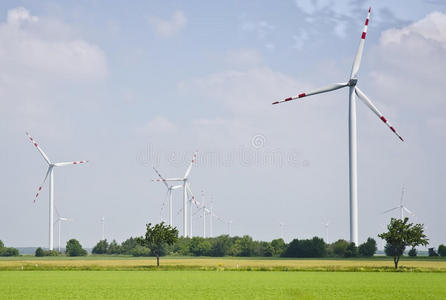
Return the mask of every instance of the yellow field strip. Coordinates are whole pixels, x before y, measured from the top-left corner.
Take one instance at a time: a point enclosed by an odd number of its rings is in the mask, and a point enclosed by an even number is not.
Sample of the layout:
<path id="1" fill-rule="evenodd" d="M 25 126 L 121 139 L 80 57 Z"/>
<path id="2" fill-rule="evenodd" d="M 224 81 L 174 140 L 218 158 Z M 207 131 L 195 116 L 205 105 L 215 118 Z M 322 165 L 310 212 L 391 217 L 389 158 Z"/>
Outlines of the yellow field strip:
<path id="1" fill-rule="evenodd" d="M 169 258 L 167 259 L 160 258 L 161 265 L 168 266 L 199 267 L 211 267 L 232 269 L 253 267 L 251 268 L 275 268 L 284 267 L 293 269 L 324 268 L 333 268 L 337 269 L 350 268 L 378 268 L 393 267 L 393 262 L 390 260 L 331 260 L 302 260 L 298 259 L 280 260 L 266 260 L 227 258 L 222 259 L 214 258 L 180 259 Z M 13 260 L 0 260 L 0 269 L 21 268 L 22 266 L 76 268 L 92 267 L 115 268 L 132 268 L 155 266 L 156 262 L 155 258 L 147 259 L 77 259 L 43 260 L 39 259 Z M 412 268 L 429 269 L 441 271 L 446 271 L 446 261 L 437 261 L 411 260 L 405 261 L 404 259 L 400 261 L 400 266 Z"/>

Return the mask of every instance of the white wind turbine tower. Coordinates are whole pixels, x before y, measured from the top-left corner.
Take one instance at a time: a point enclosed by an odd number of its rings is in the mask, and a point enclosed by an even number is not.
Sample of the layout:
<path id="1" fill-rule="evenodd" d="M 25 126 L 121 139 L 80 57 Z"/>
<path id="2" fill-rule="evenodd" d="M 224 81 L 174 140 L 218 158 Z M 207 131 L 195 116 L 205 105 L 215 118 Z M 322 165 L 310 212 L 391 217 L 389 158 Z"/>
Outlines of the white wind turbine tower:
<path id="1" fill-rule="evenodd" d="M 47 163 L 48 167 L 45 177 L 42 183 L 39 187 L 35 197 L 34 202 L 35 202 L 41 191 L 44 184 L 49 175 L 49 250 L 53 250 L 53 233 L 54 227 L 53 229 L 54 221 L 54 167 L 61 167 L 71 165 L 76 165 L 86 163 L 89 161 L 78 161 L 68 162 L 52 163 L 44 152 L 39 146 L 37 142 L 32 138 L 28 132 L 25 132 L 29 139 L 37 149 Z"/>
<path id="2" fill-rule="evenodd" d="M 61 249 L 61 223 L 65 221 L 71 221 L 73 220 L 65 217 L 61 217 L 56 207 L 56 213 L 58 216 L 57 220 L 56 218 L 56 223 L 58 223 L 58 250 L 60 253 Z"/>
<path id="3" fill-rule="evenodd" d="M 187 210 L 188 200 L 187 195 L 190 190 L 189 183 L 189 177 L 192 167 L 192 166 L 195 162 L 197 157 L 197 153 L 195 152 L 192 159 L 190 164 L 183 178 L 164 178 L 153 180 L 156 181 L 160 181 L 167 182 L 171 181 L 174 182 L 178 182 L 178 181 L 182 182 L 183 192 L 183 236 L 186 237 L 188 236 L 188 224 L 187 220 L 188 220 Z"/>
<path id="4" fill-rule="evenodd" d="M 349 87 L 349 191 L 350 221 L 350 241 L 358 245 L 358 209 L 357 186 L 357 137 L 356 114 L 356 96 L 364 102 L 368 108 L 372 110 L 403 142 L 403 139 L 372 102 L 356 85 L 358 81 L 357 75 L 359 70 L 369 19 L 371 10 L 369 7 L 368 15 L 366 19 L 360 42 L 353 64 L 349 81 L 342 83 L 337 83 L 306 93 L 301 93 L 295 96 L 284 99 L 284 100 L 273 102 L 273 104 L 276 104 L 293 100 L 317 94 L 333 91 L 345 87 Z"/>
<path id="5" fill-rule="evenodd" d="M 102 233 L 101 240 L 105 240 L 105 218 L 103 217 L 99 220 L 101 221 Z"/>
<path id="6" fill-rule="evenodd" d="M 228 220 L 227 222 L 228 226 L 228 233 L 230 237 L 232 234 L 232 225 L 233 221 L 232 220 Z"/>
<path id="7" fill-rule="evenodd" d="M 283 222 L 279 222 L 280 230 L 280 236 L 284 241 L 284 224 Z"/>
<path id="8" fill-rule="evenodd" d="M 167 189 L 166 198 L 168 199 L 169 207 L 169 225 L 172 226 L 173 226 L 173 210 L 172 191 L 182 187 L 182 185 L 169 185 L 163 177 L 154 166 L 153 168 L 154 170 L 160 178 L 161 181 L 163 182 Z M 155 180 L 158 181 L 160 180 Z"/>
<path id="9" fill-rule="evenodd" d="M 325 242 L 328 243 L 329 227 L 329 221 L 322 223 L 324 225 L 325 229 Z"/>
<path id="10" fill-rule="evenodd" d="M 400 201 L 400 205 L 397 206 L 393 208 L 387 210 L 382 213 L 383 214 L 396 210 L 400 209 L 400 217 L 402 221 L 404 218 L 404 211 L 405 211 L 410 215 L 415 216 L 415 214 L 406 207 L 403 205 L 403 201 L 405 189 L 404 185 L 402 188 L 402 189 Z"/>

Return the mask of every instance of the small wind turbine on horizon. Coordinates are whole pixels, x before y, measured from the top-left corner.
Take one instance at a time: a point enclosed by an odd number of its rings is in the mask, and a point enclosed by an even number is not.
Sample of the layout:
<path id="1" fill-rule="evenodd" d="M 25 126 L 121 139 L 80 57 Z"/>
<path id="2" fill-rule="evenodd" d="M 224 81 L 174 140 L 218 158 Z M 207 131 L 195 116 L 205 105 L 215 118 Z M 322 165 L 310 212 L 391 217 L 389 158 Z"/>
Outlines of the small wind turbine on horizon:
<path id="1" fill-rule="evenodd" d="M 329 227 L 329 221 L 322 223 L 324 225 L 325 229 L 325 242 L 328 243 L 328 239 Z"/>
<path id="2" fill-rule="evenodd" d="M 72 219 L 64 217 L 61 217 L 56 207 L 56 212 L 57 216 L 56 223 L 58 223 L 58 251 L 61 252 L 61 223 L 65 221 L 72 221 Z"/>
<path id="3" fill-rule="evenodd" d="M 35 196 L 34 203 L 36 201 L 48 177 L 49 177 L 49 250 L 53 250 L 54 219 L 54 167 L 62 167 L 70 165 L 75 165 L 87 163 L 89 161 L 76 161 L 68 162 L 52 163 L 48 157 L 44 152 L 39 146 L 36 140 L 33 139 L 27 131 L 26 134 L 29 139 L 39 152 L 44 159 L 48 165 L 48 168 L 44 179 L 41 185 L 39 186 L 38 191 Z"/>
<path id="4" fill-rule="evenodd" d="M 400 210 L 400 217 L 402 221 L 404 218 L 404 211 L 405 211 L 410 215 L 415 216 L 415 214 L 406 207 L 403 204 L 403 200 L 405 191 L 405 187 L 403 185 L 402 189 L 400 201 L 400 205 L 397 206 L 387 210 L 382 213 L 383 214 L 396 210 Z"/>
<path id="5" fill-rule="evenodd" d="M 153 181 L 162 182 L 182 182 L 183 192 L 183 236 L 186 237 L 188 236 L 188 208 L 187 210 L 188 203 L 188 199 L 187 195 L 190 190 L 189 183 L 189 176 L 193 165 L 196 161 L 197 156 L 197 152 L 193 153 L 193 157 L 189 166 L 183 178 L 165 178 L 163 177 L 157 172 L 160 178 L 158 179 L 153 180 Z M 191 195 L 192 197 L 193 199 L 193 195 Z"/>
<path id="6" fill-rule="evenodd" d="M 162 182 L 163 182 L 167 189 L 166 197 L 168 201 L 169 205 L 169 225 L 172 226 L 173 226 L 173 206 L 172 191 L 178 189 L 182 187 L 182 185 L 169 185 L 164 179 L 157 169 L 154 166 L 153 168 L 154 170 L 160 178 Z"/>
<path id="7" fill-rule="evenodd" d="M 370 16 L 371 8 L 369 8 L 367 17 L 364 26 L 359 45 L 353 64 L 350 76 L 348 82 L 337 83 L 306 93 L 301 93 L 295 96 L 287 98 L 283 100 L 274 102 L 271 104 L 277 104 L 294 100 L 309 96 L 332 91 L 349 86 L 349 194 L 350 224 L 350 241 L 358 245 L 358 209 L 357 186 L 357 136 L 356 113 L 356 97 L 362 100 L 364 104 L 378 116 L 401 141 L 404 139 L 398 134 L 396 130 L 388 121 L 367 96 L 357 87 L 358 77 L 357 77 L 360 65 Z"/>
<path id="8" fill-rule="evenodd" d="M 104 216 L 99 220 L 101 221 L 102 233 L 101 239 L 102 241 L 105 240 L 105 218 Z"/>

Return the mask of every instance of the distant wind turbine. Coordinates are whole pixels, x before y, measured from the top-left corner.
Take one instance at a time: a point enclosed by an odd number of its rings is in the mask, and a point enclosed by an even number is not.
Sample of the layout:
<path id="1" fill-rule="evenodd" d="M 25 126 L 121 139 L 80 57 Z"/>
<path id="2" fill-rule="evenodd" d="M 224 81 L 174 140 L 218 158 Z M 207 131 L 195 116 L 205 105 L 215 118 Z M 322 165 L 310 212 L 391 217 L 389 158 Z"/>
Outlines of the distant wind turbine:
<path id="1" fill-rule="evenodd" d="M 39 146 L 36 140 L 33 139 L 27 131 L 26 134 L 30 140 L 42 156 L 47 163 L 48 167 L 45 177 L 41 185 L 39 186 L 38 191 L 35 196 L 34 203 L 36 201 L 48 176 L 50 177 L 49 180 L 49 250 L 53 250 L 53 235 L 54 227 L 53 229 L 54 221 L 54 167 L 61 167 L 71 165 L 75 165 L 87 163 L 89 161 L 76 161 L 68 162 L 52 163 L 48 157 L 44 152 Z"/>
<path id="2" fill-rule="evenodd" d="M 105 240 L 105 219 L 103 216 L 100 220 L 101 222 L 102 232 L 102 236 L 101 240 Z"/>
<path id="3" fill-rule="evenodd" d="M 169 204 L 169 225 L 172 226 L 173 226 L 173 210 L 172 191 L 178 189 L 182 187 L 182 185 L 169 185 L 163 177 L 154 166 L 153 168 L 154 170 L 160 178 L 162 182 L 163 182 L 167 189 L 167 193 L 166 196 L 168 200 Z"/>
<path id="4" fill-rule="evenodd" d="M 350 241 L 358 245 L 358 209 L 357 186 L 357 137 L 356 114 L 356 96 L 364 102 L 368 108 L 372 110 L 390 129 L 402 142 L 403 139 L 394 128 L 372 102 L 357 86 L 358 79 L 357 75 L 359 70 L 370 16 L 371 8 L 369 8 L 368 13 L 357 52 L 353 64 L 349 80 L 349 82 L 337 83 L 306 93 L 301 93 L 295 96 L 287 98 L 283 100 L 274 102 L 271 104 L 277 104 L 294 100 L 309 96 L 332 91 L 349 86 L 349 184 L 350 208 Z"/>
<path id="5" fill-rule="evenodd" d="M 400 201 L 400 205 L 397 206 L 387 210 L 382 213 L 383 214 L 396 210 L 400 210 L 400 217 L 402 221 L 404 218 L 404 211 L 405 211 L 410 215 L 415 216 L 415 214 L 406 207 L 403 204 L 403 200 L 405 191 L 405 187 L 403 185 L 402 189 Z"/>

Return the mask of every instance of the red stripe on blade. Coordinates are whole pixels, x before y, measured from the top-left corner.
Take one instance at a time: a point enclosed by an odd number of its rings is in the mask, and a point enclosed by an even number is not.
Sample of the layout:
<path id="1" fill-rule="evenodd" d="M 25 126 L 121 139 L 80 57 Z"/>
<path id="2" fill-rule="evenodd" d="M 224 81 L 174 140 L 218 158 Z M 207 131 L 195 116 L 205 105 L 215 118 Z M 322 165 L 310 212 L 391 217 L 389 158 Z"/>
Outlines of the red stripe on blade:
<path id="1" fill-rule="evenodd" d="M 298 95 L 299 98 L 304 97 L 307 95 L 304 93 L 302 93 Z"/>
<path id="2" fill-rule="evenodd" d="M 280 101 L 276 101 L 271 104 L 275 105 L 273 104 L 278 104 L 279 102 Z"/>
<path id="3" fill-rule="evenodd" d="M 390 128 L 395 134 L 396 132 L 396 131 L 391 125 Z"/>
<path id="4" fill-rule="evenodd" d="M 288 101 L 292 100 L 292 97 L 291 97 L 284 99 L 284 101 Z"/>
<path id="5" fill-rule="evenodd" d="M 368 17 L 365 22 L 366 27 L 367 26 L 369 22 L 369 21 Z"/>
<path id="6" fill-rule="evenodd" d="M 380 119 L 384 122 L 387 123 L 387 121 L 385 117 L 383 116 L 382 115 Z"/>
<path id="7" fill-rule="evenodd" d="M 365 39 L 366 35 L 366 32 L 363 32 L 361 38 L 361 39 Z"/>
<path id="8" fill-rule="evenodd" d="M 370 13 L 371 12 L 371 8 L 370 6 L 368 12 Z"/>

